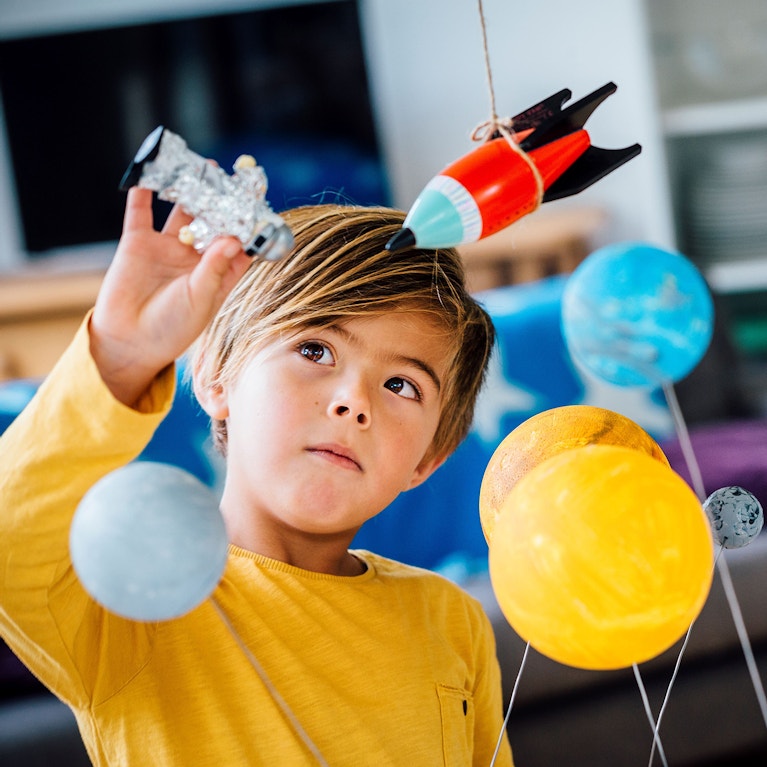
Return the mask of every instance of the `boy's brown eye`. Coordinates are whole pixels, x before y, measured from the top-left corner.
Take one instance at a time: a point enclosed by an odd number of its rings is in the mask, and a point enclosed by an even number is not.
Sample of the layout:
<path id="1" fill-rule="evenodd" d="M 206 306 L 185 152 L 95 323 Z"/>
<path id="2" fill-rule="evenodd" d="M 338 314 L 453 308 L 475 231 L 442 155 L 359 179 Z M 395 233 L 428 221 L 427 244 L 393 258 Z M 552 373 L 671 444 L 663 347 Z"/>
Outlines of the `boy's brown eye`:
<path id="1" fill-rule="evenodd" d="M 300 345 L 299 350 L 300 354 L 305 358 L 313 362 L 321 364 L 332 364 L 333 358 L 331 353 L 327 346 L 318 342 L 305 342 Z"/>
<path id="2" fill-rule="evenodd" d="M 391 391 L 408 399 L 421 399 L 421 394 L 414 385 L 405 379 L 398 377 L 387 379 L 385 386 Z"/>

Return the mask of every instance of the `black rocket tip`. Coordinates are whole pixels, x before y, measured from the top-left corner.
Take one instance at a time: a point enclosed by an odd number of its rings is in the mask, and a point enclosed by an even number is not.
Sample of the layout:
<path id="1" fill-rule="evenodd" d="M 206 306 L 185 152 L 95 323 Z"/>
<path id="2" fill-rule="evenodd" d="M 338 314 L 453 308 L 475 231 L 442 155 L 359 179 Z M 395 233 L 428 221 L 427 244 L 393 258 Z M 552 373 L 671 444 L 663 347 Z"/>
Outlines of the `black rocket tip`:
<path id="1" fill-rule="evenodd" d="M 389 240 L 385 246 L 387 250 L 392 251 L 412 247 L 416 244 L 416 236 L 410 228 L 402 228 Z"/>

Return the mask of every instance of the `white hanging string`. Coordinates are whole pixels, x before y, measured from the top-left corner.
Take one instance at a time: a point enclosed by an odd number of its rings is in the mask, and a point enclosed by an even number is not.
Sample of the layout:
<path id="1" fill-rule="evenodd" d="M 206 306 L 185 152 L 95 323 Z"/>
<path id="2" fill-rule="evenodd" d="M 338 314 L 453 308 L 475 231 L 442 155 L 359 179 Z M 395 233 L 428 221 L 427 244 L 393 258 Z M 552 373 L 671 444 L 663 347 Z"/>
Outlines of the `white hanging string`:
<path id="1" fill-rule="evenodd" d="M 717 556 L 716 564 L 739 639 L 763 719 L 767 726 L 767 699 L 752 648 L 725 556 Z M 700 469 L 683 415 L 677 399 L 673 385 L 669 382 L 664 382 L 663 389 L 673 420 L 682 451 L 690 474 L 693 488 L 703 503 L 707 497 Z"/>
<path id="2" fill-rule="evenodd" d="M 670 696 L 671 690 L 678 675 L 682 659 L 689 641 L 695 621 L 693 621 L 690 625 L 687 631 L 675 664 L 658 716 L 654 731 L 653 742 L 648 763 L 648 767 L 652 766 L 656 745 L 660 746 L 660 742 L 658 734 L 661 724 Z M 722 552 L 723 548 L 720 548 L 715 559 L 718 559 Z M 716 567 L 716 560 L 713 566 Z"/>
<path id="3" fill-rule="evenodd" d="M 678 656 L 660 709 L 655 727 L 653 741 L 648 766 L 651 767 L 653 760 L 656 747 L 656 743 L 660 745 L 658 734 L 661 724 L 669 699 L 671 690 L 677 677 L 681 664 L 682 659 L 690 638 L 695 621 L 693 621 L 687 631 Z"/>
<path id="4" fill-rule="evenodd" d="M 697 460 L 686 423 L 677 398 L 673 383 L 664 380 L 662 387 L 665 398 L 669 408 L 680 445 L 691 479 L 693 489 L 702 503 L 707 498 L 699 464 Z"/>
<path id="5" fill-rule="evenodd" d="M 526 663 L 530 646 L 529 641 L 526 645 L 522 659 L 513 688 L 506 714 L 499 735 L 494 753 L 489 767 L 494 767 L 498 755 L 503 741 L 504 734 L 507 728 L 522 673 Z"/>
<path id="6" fill-rule="evenodd" d="M 742 647 L 762 716 L 767 726 L 767 700 L 745 624 L 725 557 L 721 557 L 719 561 L 719 573 L 731 611 L 733 619 Z"/>
<path id="7" fill-rule="evenodd" d="M 668 767 L 668 763 L 666 757 L 665 752 L 658 736 L 658 725 L 655 721 L 652 712 L 647 692 L 642 680 L 638 665 L 634 662 L 633 667 L 634 674 L 640 691 L 642 700 L 648 720 L 653 731 L 653 749 L 657 745 L 658 750 L 664 767 Z M 653 756 L 651 753 L 651 762 Z"/>

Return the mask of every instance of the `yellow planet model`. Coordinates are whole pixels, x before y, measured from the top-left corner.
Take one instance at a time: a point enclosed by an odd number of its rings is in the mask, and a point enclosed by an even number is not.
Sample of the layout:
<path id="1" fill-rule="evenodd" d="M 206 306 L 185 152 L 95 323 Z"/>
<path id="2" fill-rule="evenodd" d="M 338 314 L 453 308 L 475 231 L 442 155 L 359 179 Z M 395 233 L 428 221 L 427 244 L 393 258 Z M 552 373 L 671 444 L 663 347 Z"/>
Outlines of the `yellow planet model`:
<path id="1" fill-rule="evenodd" d="M 534 467 L 513 487 L 500 510 L 490 546 L 489 567 L 494 592 L 505 617 L 515 631 L 541 653 L 563 664 L 594 670 L 616 669 L 644 662 L 665 651 L 681 638 L 699 613 L 709 593 L 713 572 L 713 542 L 710 527 L 697 496 L 682 478 L 662 462 L 636 449 L 606 445 L 590 445 L 558 454 Z"/>

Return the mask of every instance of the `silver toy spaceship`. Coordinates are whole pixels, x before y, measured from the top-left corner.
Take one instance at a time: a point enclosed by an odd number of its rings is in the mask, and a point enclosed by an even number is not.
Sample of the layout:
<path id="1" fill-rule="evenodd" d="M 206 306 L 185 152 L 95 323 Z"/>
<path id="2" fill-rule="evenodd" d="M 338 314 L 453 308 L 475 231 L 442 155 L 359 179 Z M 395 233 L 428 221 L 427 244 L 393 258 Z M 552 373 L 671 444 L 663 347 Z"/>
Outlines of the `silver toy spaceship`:
<path id="1" fill-rule="evenodd" d="M 272 261 L 281 259 L 292 249 L 294 242 L 292 233 L 281 217 L 274 213 L 266 200 L 267 176 L 251 155 L 241 155 L 234 165 L 232 176 L 190 150 L 181 137 L 160 125 L 145 139 L 121 180 L 120 187 L 124 190 L 136 185 L 156 191 L 159 198 L 179 205 L 195 219 L 179 232 L 179 239 L 201 252 L 218 236 L 224 235 L 238 238 L 249 255 Z"/>

